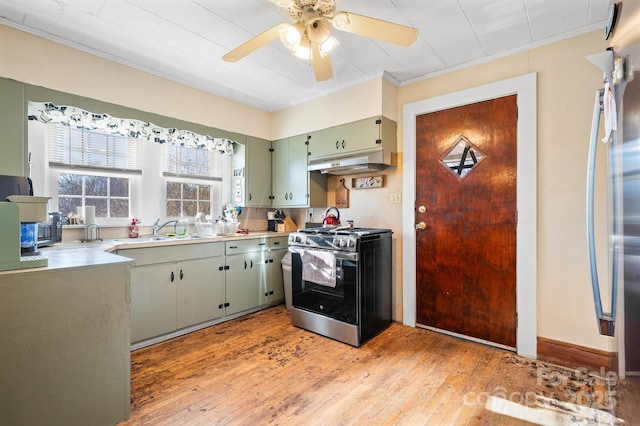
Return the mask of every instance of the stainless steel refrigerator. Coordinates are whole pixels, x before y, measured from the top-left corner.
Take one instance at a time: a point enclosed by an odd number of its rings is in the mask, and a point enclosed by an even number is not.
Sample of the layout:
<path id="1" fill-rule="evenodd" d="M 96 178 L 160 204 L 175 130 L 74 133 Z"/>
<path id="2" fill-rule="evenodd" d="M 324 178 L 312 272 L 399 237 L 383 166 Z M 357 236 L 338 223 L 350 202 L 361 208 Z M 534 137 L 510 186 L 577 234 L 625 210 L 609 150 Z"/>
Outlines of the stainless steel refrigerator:
<path id="1" fill-rule="evenodd" d="M 598 330 L 602 335 L 616 336 L 620 344 L 620 374 L 625 375 L 640 375 L 640 280 L 640 73 L 634 70 L 640 68 L 640 0 L 629 0 L 624 2 L 612 3 L 605 33 L 610 49 L 587 58 L 603 71 L 604 87 L 596 92 L 590 141 L 587 180 L 587 228 L 588 250 L 591 272 L 591 283 Z M 609 218 L 608 259 L 596 259 L 596 245 L 594 212 L 596 205 L 594 186 L 596 163 L 596 151 L 603 147 L 607 150 L 607 157 Z M 598 262 L 608 262 L 609 275 L 604 283 L 598 280 Z M 618 309 L 618 303 L 622 301 L 622 309 Z M 602 132 L 606 143 L 602 143 Z"/>

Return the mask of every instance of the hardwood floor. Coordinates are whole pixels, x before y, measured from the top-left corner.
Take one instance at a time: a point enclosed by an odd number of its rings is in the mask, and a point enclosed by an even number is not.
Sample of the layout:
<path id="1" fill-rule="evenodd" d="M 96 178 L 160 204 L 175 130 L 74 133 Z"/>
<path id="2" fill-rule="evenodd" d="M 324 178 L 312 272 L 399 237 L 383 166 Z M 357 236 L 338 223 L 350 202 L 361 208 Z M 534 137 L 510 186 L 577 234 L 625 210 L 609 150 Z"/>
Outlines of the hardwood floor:
<path id="1" fill-rule="evenodd" d="M 361 348 L 355 348 L 291 326 L 289 312 L 279 306 L 132 352 L 131 419 L 120 425 L 263 425 L 272 424 L 341 425 L 357 424 L 384 425 L 390 424 L 409 425 L 498 425 L 569 424 L 581 415 L 598 416 L 613 423 L 609 416 L 606 396 L 613 390 L 618 415 L 636 415 L 632 408 L 639 406 L 637 382 L 631 382 L 611 388 L 601 380 L 585 376 L 573 377 L 571 372 L 498 349 L 395 323 Z M 589 405 L 584 414 L 557 400 Z"/>

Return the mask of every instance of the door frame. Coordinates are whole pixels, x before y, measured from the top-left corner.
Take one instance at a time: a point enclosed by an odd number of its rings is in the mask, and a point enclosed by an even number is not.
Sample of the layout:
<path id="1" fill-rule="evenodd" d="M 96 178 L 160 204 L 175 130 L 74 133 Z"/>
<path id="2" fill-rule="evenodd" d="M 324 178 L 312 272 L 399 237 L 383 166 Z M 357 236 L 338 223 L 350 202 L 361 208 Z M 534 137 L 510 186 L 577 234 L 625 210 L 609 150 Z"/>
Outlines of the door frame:
<path id="1" fill-rule="evenodd" d="M 415 224 L 416 116 L 428 113 L 510 95 L 516 94 L 518 111 L 517 137 L 517 213 L 518 211 L 516 254 L 516 311 L 518 319 L 517 323 L 516 350 L 519 355 L 535 358 L 537 354 L 537 95 L 537 73 L 530 73 L 525 75 L 404 105 L 403 110 L 403 227 L 402 231 L 403 269 L 403 324 L 416 327 L 416 245 Z"/>

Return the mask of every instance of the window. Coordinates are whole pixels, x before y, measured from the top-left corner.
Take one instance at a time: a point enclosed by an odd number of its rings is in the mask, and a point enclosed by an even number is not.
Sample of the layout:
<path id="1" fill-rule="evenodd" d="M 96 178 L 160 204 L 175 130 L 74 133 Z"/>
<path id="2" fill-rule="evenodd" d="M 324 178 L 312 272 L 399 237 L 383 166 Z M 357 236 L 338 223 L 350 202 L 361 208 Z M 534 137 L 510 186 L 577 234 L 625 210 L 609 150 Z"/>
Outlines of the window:
<path id="1" fill-rule="evenodd" d="M 154 136 L 159 130 L 164 137 L 152 139 L 141 137 L 134 132 L 128 137 L 112 132 L 111 125 L 97 129 L 92 120 L 75 125 L 70 114 L 71 107 L 66 107 L 68 120 L 57 121 L 64 107 L 52 111 L 53 120 L 48 121 L 32 118 L 48 112 L 46 108 L 30 113 L 28 124 L 28 139 L 34 188 L 38 195 L 50 196 L 49 209 L 60 211 L 65 216 L 76 212 L 79 206 L 96 206 L 96 223 L 100 226 L 127 226 L 131 217 L 141 220 L 144 226 L 150 226 L 155 220 L 181 217 L 192 218 L 199 212 L 218 216 L 222 210 L 223 200 L 231 195 L 224 176 L 230 176 L 231 156 L 223 148 L 211 145 L 219 140 L 193 134 L 196 145 L 204 148 L 192 148 L 171 143 L 177 141 L 181 130 L 156 128 L 153 124 L 142 123 L 142 128 L 152 127 Z M 126 122 L 122 129 L 132 129 L 131 120 L 117 119 Z M 220 138 L 221 143 L 230 141 Z M 61 124 L 71 122 L 72 126 Z"/>
<path id="2" fill-rule="evenodd" d="M 211 215 L 211 198 L 213 186 L 211 185 L 192 183 L 185 183 L 173 181 L 167 181 L 166 189 L 167 207 L 166 213 L 168 217 L 174 217 L 185 216 L 194 217 L 199 212 L 207 215 Z"/>
<path id="3" fill-rule="evenodd" d="M 141 143 L 118 134 L 107 134 L 103 131 L 95 131 L 50 123 L 47 127 L 49 146 L 49 164 L 57 169 L 57 194 L 58 210 L 66 215 L 77 212 L 76 207 L 95 206 L 96 217 L 107 218 L 126 218 L 130 216 L 130 178 L 122 175 L 122 171 L 139 171 L 141 167 Z"/>
<path id="4" fill-rule="evenodd" d="M 49 144 L 49 163 L 60 165 L 123 170 L 140 170 L 141 154 L 142 150 L 140 142 L 118 134 L 108 134 L 103 131 L 80 128 L 75 128 L 59 124 L 48 124 Z"/>
<path id="5" fill-rule="evenodd" d="M 58 204 L 60 212 L 67 213 L 76 212 L 76 207 L 87 206 L 95 206 L 96 217 L 114 217 L 125 218 L 129 217 L 130 206 L 129 182 L 128 178 L 87 175 L 71 173 L 58 173 Z"/>
<path id="6" fill-rule="evenodd" d="M 221 178 L 220 161 L 221 154 L 203 149 L 192 148 L 179 145 L 164 145 L 164 173 L 168 175 L 213 178 Z"/>
<path id="7" fill-rule="evenodd" d="M 164 175 L 168 177 L 166 183 L 166 217 L 179 217 L 183 216 L 194 217 L 198 212 L 207 215 L 211 215 L 213 194 L 221 185 L 221 153 L 177 145 L 164 145 L 164 165 L 163 169 Z"/>

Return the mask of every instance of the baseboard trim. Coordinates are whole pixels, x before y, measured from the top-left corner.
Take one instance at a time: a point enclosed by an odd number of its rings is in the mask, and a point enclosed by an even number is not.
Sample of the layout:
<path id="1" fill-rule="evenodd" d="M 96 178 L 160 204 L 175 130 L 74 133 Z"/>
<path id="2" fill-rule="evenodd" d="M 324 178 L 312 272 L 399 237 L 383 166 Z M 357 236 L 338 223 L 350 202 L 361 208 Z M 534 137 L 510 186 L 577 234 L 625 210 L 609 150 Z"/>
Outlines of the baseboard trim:
<path id="1" fill-rule="evenodd" d="M 549 339 L 542 337 L 537 337 L 537 358 L 541 360 L 553 363 L 573 369 L 584 368 L 602 373 L 613 372 L 618 373 L 618 352 L 608 352 L 592 348 L 585 347 L 565 342 Z"/>

